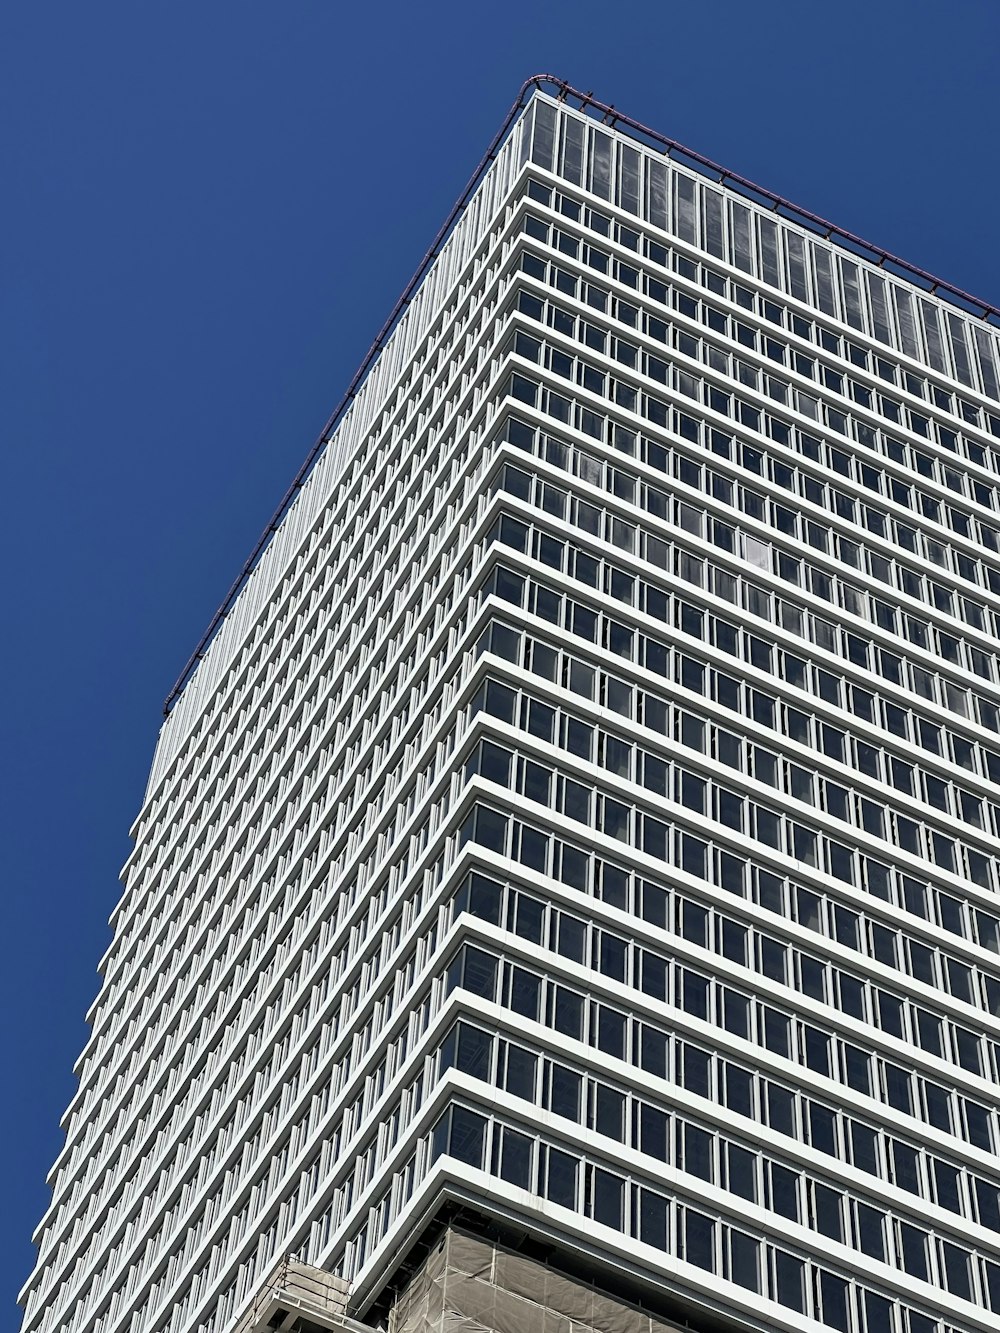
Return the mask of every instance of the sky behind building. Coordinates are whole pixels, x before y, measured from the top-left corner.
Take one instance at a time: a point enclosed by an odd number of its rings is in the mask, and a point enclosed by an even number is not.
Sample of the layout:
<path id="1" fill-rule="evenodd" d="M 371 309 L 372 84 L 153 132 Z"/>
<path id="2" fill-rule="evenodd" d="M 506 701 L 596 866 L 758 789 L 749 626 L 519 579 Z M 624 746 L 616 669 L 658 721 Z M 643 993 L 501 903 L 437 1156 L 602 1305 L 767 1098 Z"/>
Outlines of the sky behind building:
<path id="1" fill-rule="evenodd" d="M 547 68 L 720 162 L 988 300 L 1000 301 L 1000 267 L 995 244 L 996 188 L 988 167 L 997 109 L 992 79 L 1000 20 L 987 0 L 942 9 L 930 4 L 843 5 L 835 14 L 792 4 L 706 6 L 694 15 L 648 6 L 553 5 L 471 16 L 467 6 L 346 13 L 334 5 L 178 7 L 156 19 L 120 4 L 89 15 L 68 6 L 37 7 L 8 18 L 0 57 L 7 247 L 0 358 L 9 579 L 3 748 L 9 772 L 4 808 L 5 1048 L 15 1094 L 3 1103 L 8 1203 L 3 1210 L 6 1322 L 14 1325 L 13 1295 L 31 1265 L 28 1237 L 46 1202 L 43 1174 L 61 1142 L 56 1121 L 72 1092 L 70 1064 L 83 1043 L 82 1015 L 98 989 L 94 967 L 109 938 L 106 928 L 159 721 L 159 703 L 526 75 Z"/>

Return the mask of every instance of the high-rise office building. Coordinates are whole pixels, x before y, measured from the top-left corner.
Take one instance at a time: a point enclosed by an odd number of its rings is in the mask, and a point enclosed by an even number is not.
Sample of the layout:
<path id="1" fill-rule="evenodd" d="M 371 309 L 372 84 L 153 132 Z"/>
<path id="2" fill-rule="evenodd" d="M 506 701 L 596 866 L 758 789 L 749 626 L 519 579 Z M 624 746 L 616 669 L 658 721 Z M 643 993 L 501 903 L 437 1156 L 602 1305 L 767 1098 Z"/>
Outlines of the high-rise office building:
<path id="1" fill-rule="evenodd" d="M 526 91 L 169 702 L 96 1000 L 25 1304 L 24 1333 L 224 1333 L 277 1328 L 659 1333 L 668 1328 L 963 1333 L 1000 1327 L 1000 419 L 1000 353 L 993 311 L 548 79 Z"/>

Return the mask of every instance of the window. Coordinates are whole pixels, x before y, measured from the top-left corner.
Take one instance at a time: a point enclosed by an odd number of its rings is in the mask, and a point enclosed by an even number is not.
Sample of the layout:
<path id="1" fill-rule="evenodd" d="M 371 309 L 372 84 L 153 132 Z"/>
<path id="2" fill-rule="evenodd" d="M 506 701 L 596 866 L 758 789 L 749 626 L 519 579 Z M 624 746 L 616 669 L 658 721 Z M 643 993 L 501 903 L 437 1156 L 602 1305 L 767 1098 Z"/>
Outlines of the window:
<path id="1" fill-rule="evenodd" d="M 805 1313 L 805 1267 L 803 1262 L 794 1256 L 775 1247 L 774 1254 L 774 1296 L 779 1303 L 799 1313 Z"/>
<path id="2" fill-rule="evenodd" d="M 684 1215 L 684 1247 L 683 1256 L 687 1262 L 711 1272 L 716 1271 L 716 1259 L 715 1248 L 717 1224 L 711 1219 L 692 1209 L 686 1209 Z"/>
<path id="3" fill-rule="evenodd" d="M 569 1154 L 549 1146 L 546 1150 L 546 1169 L 544 1181 L 544 1196 L 550 1201 L 566 1208 L 575 1209 L 577 1205 L 577 1177 L 579 1166 L 578 1160 Z"/>

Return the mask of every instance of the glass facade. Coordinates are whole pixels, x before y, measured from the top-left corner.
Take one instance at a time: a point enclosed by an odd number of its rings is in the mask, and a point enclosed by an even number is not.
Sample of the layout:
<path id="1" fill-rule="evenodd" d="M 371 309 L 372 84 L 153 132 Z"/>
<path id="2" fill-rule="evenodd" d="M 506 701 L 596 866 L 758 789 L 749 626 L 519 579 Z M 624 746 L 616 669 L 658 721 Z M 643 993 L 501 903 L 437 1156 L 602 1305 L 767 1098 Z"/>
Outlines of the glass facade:
<path id="1" fill-rule="evenodd" d="M 364 1316 L 392 1275 L 402 1242 L 446 1200 L 461 1200 L 640 1276 L 695 1319 L 707 1312 L 741 1330 L 830 1328 L 849 1333 L 975 1333 L 1000 1320 L 1000 363 L 991 324 L 568 104 L 536 92 L 508 137 L 164 723 L 106 956 L 33 1275 L 22 1294 L 25 1333 L 229 1333 L 276 1258 L 289 1253 L 351 1282 L 352 1310 Z"/>

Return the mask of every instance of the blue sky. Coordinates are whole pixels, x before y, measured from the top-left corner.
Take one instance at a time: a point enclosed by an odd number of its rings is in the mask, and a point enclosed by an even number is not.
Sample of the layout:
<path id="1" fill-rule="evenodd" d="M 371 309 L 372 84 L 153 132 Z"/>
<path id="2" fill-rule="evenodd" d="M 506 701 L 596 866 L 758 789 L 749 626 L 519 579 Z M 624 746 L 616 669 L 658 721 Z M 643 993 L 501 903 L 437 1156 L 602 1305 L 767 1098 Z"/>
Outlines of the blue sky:
<path id="1" fill-rule="evenodd" d="M 72 1064 L 82 1046 L 131 823 L 142 797 L 165 694 L 526 76 L 549 70 L 746 176 L 993 303 L 1000 303 L 1000 246 L 996 245 L 999 8 L 995 0 L 845 0 L 833 7 L 793 0 L 528 3 L 348 6 L 331 1 L 80 5 L 45 1 L 7 7 L 0 26 L 0 446 L 4 591 L 0 923 L 7 956 L 0 978 L 0 1016 L 8 1092 L 0 1102 L 6 1197 L 0 1212 L 0 1328 L 19 1326 L 12 1298 L 31 1267 L 30 1233 L 47 1203 L 44 1175 L 62 1142 L 57 1122 L 74 1089 Z"/>

